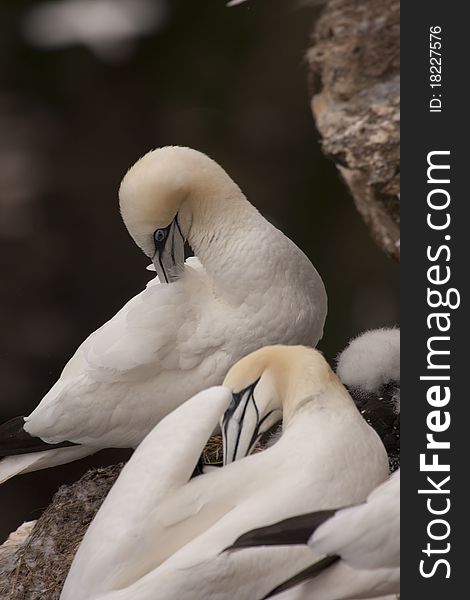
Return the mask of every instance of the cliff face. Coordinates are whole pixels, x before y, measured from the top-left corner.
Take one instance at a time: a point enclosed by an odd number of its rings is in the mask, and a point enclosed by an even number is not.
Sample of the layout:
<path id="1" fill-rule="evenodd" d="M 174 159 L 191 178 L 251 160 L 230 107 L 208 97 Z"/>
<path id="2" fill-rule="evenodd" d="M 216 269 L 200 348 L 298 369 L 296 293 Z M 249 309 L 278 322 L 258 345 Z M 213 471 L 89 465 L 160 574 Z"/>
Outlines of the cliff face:
<path id="1" fill-rule="evenodd" d="M 399 0 L 330 0 L 316 25 L 312 40 L 313 44 L 307 54 L 310 76 L 311 106 L 318 129 L 322 137 L 323 152 L 334 161 L 352 193 L 356 206 L 382 249 L 397 260 L 400 255 L 399 231 L 400 215 L 399 183 L 400 169 L 399 142 L 400 138 L 399 85 L 400 48 L 399 43 Z"/>

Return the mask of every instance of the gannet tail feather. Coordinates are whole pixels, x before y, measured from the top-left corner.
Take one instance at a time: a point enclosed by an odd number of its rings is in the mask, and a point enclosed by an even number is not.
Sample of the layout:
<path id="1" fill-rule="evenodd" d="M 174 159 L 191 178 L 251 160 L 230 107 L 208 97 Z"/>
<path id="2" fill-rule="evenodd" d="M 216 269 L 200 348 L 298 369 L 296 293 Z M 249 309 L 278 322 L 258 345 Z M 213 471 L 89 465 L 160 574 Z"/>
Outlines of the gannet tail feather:
<path id="1" fill-rule="evenodd" d="M 60 447 L 52 445 L 49 450 L 8 456 L 0 460 L 0 484 L 17 475 L 22 474 L 71 462 L 92 454 L 98 449 L 79 445 L 75 445 L 67 447 Z"/>
<path id="2" fill-rule="evenodd" d="M 232 546 L 228 547 L 225 551 L 232 551 L 257 546 L 265 546 L 306 545 L 314 532 L 318 527 L 333 516 L 338 511 L 334 510 L 323 510 L 289 518 L 267 526 L 251 530 L 239 537 Z"/>
<path id="3" fill-rule="evenodd" d="M 32 436 L 24 430 L 24 417 L 20 416 L 11 419 L 0 426 L 0 459 L 7 456 L 25 454 L 33 452 L 39 452 L 48 449 L 56 449 L 60 447 L 73 446 L 72 442 L 65 441 L 58 444 L 49 444 L 40 438 Z"/>
<path id="4" fill-rule="evenodd" d="M 284 582 L 269 592 L 262 600 L 266 600 L 298 585 L 306 581 L 311 580 L 340 559 L 339 556 L 334 555 L 332 556 L 326 556 L 312 565 L 308 567 Z"/>

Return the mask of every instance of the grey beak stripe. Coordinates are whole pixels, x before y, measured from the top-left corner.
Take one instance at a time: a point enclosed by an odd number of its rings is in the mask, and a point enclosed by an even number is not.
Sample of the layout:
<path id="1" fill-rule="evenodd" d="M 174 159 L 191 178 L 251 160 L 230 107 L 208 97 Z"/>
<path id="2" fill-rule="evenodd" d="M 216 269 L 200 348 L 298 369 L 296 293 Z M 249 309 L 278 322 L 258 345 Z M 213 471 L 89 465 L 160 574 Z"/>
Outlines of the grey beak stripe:
<path id="1" fill-rule="evenodd" d="M 271 411 L 259 422 L 259 411 L 254 398 L 254 390 L 260 379 L 259 377 L 254 383 L 239 392 L 232 395 L 233 406 L 229 407 L 223 417 L 223 426 L 225 435 L 224 450 L 224 456 L 227 456 L 227 448 L 226 444 L 228 425 L 235 412 L 238 408 L 247 391 L 249 391 L 240 419 L 233 455 L 231 458 L 233 462 L 235 459 L 238 449 L 245 416 L 249 402 L 252 401 L 257 417 L 257 422 L 255 432 L 251 438 L 248 450 L 252 448 L 253 444 L 257 437 L 260 425 L 273 411 Z"/>

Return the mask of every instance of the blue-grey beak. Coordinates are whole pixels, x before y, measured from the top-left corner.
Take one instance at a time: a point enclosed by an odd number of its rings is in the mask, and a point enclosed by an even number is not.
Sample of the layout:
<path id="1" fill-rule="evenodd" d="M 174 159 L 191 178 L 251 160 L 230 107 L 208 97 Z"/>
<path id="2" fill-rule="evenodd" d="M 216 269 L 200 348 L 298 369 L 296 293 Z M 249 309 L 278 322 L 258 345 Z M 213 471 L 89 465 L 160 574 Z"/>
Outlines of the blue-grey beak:
<path id="1" fill-rule="evenodd" d="M 282 415 L 279 410 L 271 410 L 262 416 L 263 408 L 258 406 L 255 397 L 255 389 L 260 379 L 239 392 L 232 394 L 232 401 L 222 419 L 221 426 L 223 438 L 224 460 L 224 465 L 249 455 L 254 449 L 257 442 L 266 429 L 279 421 Z"/>
<path id="2" fill-rule="evenodd" d="M 184 244 L 185 240 L 180 228 L 177 215 L 170 225 L 165 228 L 157 229 L 154 233 L 155 252 L 152 260 L 157 274 L 161 283 L 171 283 L 177 280 L 180 276 L 184 269 Z"/>

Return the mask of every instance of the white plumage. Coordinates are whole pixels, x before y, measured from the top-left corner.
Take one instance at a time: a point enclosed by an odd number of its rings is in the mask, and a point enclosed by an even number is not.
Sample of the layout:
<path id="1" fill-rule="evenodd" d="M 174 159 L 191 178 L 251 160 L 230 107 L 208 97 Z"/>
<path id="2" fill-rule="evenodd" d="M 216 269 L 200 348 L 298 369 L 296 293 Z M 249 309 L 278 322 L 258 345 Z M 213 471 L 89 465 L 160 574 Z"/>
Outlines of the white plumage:
<path id="1" fill-rule="evenodd" d="M 391 469 L 396 470 L 400 463 L 400 330 L 396 328 L 383 328 L 363 333 L 351 341 L 343 352 L 339 355 L 337 365 L 337 373 L 344 384 L 348 389 L 362 415 L 371 426 L 377 431 L 383 442 L 389 455 Z"/>
<path id="2" fill-rule="evenodd" d="M 359 598 L 370 598 L 399 592 L 400 576 L 400 472 L 397 471 L 370 494 L 364 503 L 323 514 L 316 512 L 296 517 L 246 533 L 235 542 L 234 548 L 273 547 L 285 547 L 289 544 L 307 543 L 317 557 L 333 557 L 323 565 L 313 561 L 303 574 L 297 574 L 295 579 L 285 582 L 273 590 L 267 597 L 275 597 L 281 600 L 320 598 L 324 600 L 347 600 Z"/>
<path id="3" fill-rule="evenodd" d="M 387 457 L 379 438 L 360 416 L 348 394 L 319 353 L 312 349 L 297 347 L 276 347 L 262 349 L 243 359 L 230 371 L 222 386 L 207 390 L 185 403 L 161 421 L 140 445 L 124 469 L 87 532 L 74 560 L 60 600 L 171 600 L 225 600 L 229 598 L 248 600 L 259 598 L 274 586 L 312 562 L 312 553 L 307 547 L 290 549 L 259 548 L 233 553 L 222 553 L 241 534 L 253 528 L 306 511 L 359 502 L 387 476 Z M 223 421 L 223 431 L 231 436 L 235 430 L 228 421 L 235 419 L 240 428 L 254 426 L 250 416 L 245 424 L 234 408 L 248 399 L 257 405 L 259 423 L 270 410 L 284 411 L 284 433 L 274 446 L 188 481 L 206 440 L 228 407 L 227 417 Z M 233 447 L 228 439 L 225 447 Z"/>
<path id="4" fill-rule="evenodd" d="M 353 388 L 358 388 L 367 392 L 371 392 L 392 381 L 400 381 L 400 328 L 381 328 L 366 332 L 352 340 L 339 356 L 337 363 L 337 373 L 344 385 Z"/>
<path id="5" fill-rule="evenodd" d="M 360 505 L 340 510 L 317 529 L 308 542 L 314 552 L 330 555 L 337 554 L 348 564 L 356 569 L 398 568 L 400 563 L 400 471 L 397 471 L 369 495 L 366 501 Z"/>
<path id="6" fill-rule="evenodd" d="M 308 543 L 317 557 L 332 557 L 339 556 L 341 560 L 332 564 L 327 561 L 321 568 L 318 562 L 313 570 L 307 569 L 303 576 L 287 582 L 272 592 L 280 600 L 294 599 L 349 600 L 375 597 L 399 592 L 400 498 L 400 472 L 398 471 L 369 495 L 366 502 L 336 511 L 338 504 L 330 505 L 328 513 L 305 514 L 251 531 L 241 536 L 234 544 L 234 548 L 270 547 L 303 543 Z M 383 385 L 391 383 L 396 384 L 400 382 L 399 343 L 400 330 L 396 329 L 380 329 L 363 334 L 351 342 L 339 358 L 338 375 L 343 376 L 343 382 L 364 393 L 377 392 Z M 310 578 L 311 582 L 302 584 L 298 582 Z M 377 398 L 378 408 L 384 399 Z M 399 405 L 392 410 L 399 413 Z M 380 412 L 381 423 L 385 416 Z M 373 413 L 370 419 L 374 425 Z"/>
<path id="7" fill-rule="evenodd" d="M 300 588 L 297 595 L 288 592 L 275 596 L 280 600 L 289 600 L 320 597 L 324 600 L 344 600 L 360 598 L 373 598 L 384 595 L 399 593 L 400 585 L 400 471 L 396 471 L 392 476 L 369 495 L 365 503 L 338 511 L 334 516 L 319 527 L 309 540 L 309 546 L 315 554 L 339 555 L 340 561 Z"/>
<path id="8" fill-rule="evenodd" d="M 156 277 L 145 290 L 132 299 L 109 321 L 88 337 L 65 367 L 59 380 L 25 421 L 25 431 L 49 443 L 74 442 L 80 446 L 9 457 L 0 462 L 0 482 L 15 474 L 48 466 L 49 456 L 52 465 L 70 461 L 105 447 L 135 447 L 164 416 L 198 391 L 220 383 L 231 365 L 247 353 L 269 343 L 316 345 L 321 336 L 326 313 L 326 295 L 321 278 L 306 256 L 285 236 L 261 216 L 221 167 L 205 155 L 189 148 L 167 147 L 148 153 L 133 166 L 123 180 L 120 190 L 120 206 L 125 224 L 138 245 L 152 260 L 161 279 L 173 282 L 163 286 Z M 184 239 L 190 243 L 197 257 L 184 262 Z"/>

